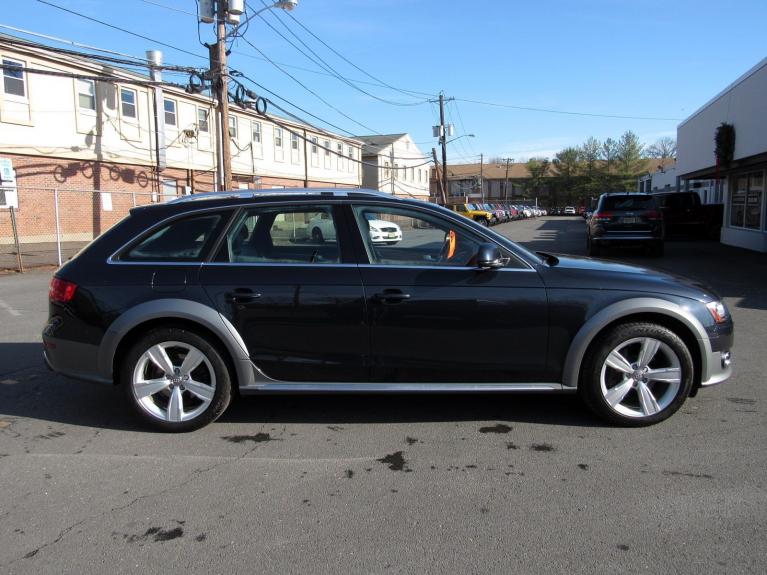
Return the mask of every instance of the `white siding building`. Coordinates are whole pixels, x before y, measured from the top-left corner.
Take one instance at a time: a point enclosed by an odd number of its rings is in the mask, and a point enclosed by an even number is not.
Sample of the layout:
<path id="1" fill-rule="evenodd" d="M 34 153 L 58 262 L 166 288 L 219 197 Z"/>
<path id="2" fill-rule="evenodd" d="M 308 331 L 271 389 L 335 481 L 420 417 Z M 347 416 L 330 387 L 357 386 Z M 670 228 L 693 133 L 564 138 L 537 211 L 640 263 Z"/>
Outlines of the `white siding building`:
<path id="1" fill-rule="evenodd" d="M 356 137 L 364 143 L 362 151 L 362 187 L 377 190 L 400 196 L 411 197 L 427 201 L 429 197 L 429 159 L 417 146 L 408 133 L 401 134 L 360 136 Z"/>
<path id="2" fill-rule="evenodd" d="M 725 206 L 721 242 L 767 253 L 767 222 L 765 194 L 765 182 L 767 178 L 767 58 L 765 58 L 679 125 L 677 133 L 678 152 L 677 171 L 688 190 L 693 180 L 715 179 L 718 171 L 720 178 L 720 188 Z M 735 140 L 733 159 L 728 165 L 720 165 L 718 169 L 714 151 L 716 130 L 723 122 L 734 126 Z"/>

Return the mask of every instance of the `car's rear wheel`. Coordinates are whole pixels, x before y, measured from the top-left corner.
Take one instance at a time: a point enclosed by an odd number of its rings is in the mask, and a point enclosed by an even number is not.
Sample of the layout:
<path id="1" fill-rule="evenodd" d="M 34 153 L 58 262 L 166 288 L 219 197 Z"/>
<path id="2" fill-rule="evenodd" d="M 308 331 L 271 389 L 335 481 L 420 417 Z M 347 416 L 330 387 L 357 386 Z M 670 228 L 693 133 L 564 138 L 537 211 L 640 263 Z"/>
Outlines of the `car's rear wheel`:
<path id="1" fill-rule="evenodd" d="M 479 218 L 475 221 L 481 225 L 487 227 L 489 224 L 487 219 L 485 218 Z"/>
<path id="2" fill-rule="evenodd" d="M 161 328 L 150 331 L 135 343 L 127 353 L 121 367 L 120 382 L 128 402 L 142 419 L 158 429 L 174 432 L 192 431 L 208 424 L 220 416 L 229 404 L 231 393 L 231 382 L 226 364 L 217 348 L 203 337 L 193 332 L 178 328 Z"/>
<path id="3" fill-rule="evenodd" d="M 653 424 L 665 420 L 680 408 L 690 392 L 693 380 L 693 361 L 689 350 L 680 337 L 666 327 L 656 324 L 643 322 L 618 325 L 600 337 L 591 347 L 585 359 L 578 392 L 589 407 L 599 416 L 613 423 L 625 426 L 640 426 Z"/>

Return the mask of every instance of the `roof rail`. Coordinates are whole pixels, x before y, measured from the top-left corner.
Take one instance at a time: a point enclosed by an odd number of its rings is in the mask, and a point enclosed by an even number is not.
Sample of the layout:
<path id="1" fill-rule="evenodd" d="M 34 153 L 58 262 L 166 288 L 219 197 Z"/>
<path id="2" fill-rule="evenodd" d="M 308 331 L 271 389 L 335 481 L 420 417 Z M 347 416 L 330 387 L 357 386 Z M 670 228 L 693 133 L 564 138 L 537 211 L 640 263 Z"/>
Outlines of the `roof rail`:
<path id="1" fill-rule="evenodd" d="M 336 188 L 283 188 L 279 189 L 254 189 L 230 191 L 210 192 L 187 195 L 173 200 L 167 203 L 186 203 L 196 201 L 223 199 L 248 199 L 269 196 L 304 195 L 311 196 L 322 196 L 345 197 L 352 195 L 359 195 L 391 198 L 393 194 L 374 190 L 359 188 L 340 189 Z"/>

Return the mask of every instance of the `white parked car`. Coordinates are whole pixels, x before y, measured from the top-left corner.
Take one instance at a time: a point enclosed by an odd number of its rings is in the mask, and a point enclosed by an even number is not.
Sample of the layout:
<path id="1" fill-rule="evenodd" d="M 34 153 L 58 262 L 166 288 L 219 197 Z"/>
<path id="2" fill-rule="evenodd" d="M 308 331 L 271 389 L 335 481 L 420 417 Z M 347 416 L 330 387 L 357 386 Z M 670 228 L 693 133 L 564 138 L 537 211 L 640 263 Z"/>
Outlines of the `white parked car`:
<path id="1" fill-rule="evenodd" d="M 396 223 L 384 220 L 372 219 L 368 219 L 370 237 L 373 243 L 380 244 L 393 245 L 401 241 L 403 236 L 401 228 Z M 307 229 L 309 235 L 314 242 L 322 242 L 328 240 L 335 241 L 336 237 L 335 228 L 332 221 L 327 213 L 322 213 L 312 218 L 309 222 Z"/>
<path id="2" fill-rule="evenodd" d="M 576 215 L 576 211 L 574 207 L 568 206 L 565 208 L 564 214 L 567 215 Z"/>

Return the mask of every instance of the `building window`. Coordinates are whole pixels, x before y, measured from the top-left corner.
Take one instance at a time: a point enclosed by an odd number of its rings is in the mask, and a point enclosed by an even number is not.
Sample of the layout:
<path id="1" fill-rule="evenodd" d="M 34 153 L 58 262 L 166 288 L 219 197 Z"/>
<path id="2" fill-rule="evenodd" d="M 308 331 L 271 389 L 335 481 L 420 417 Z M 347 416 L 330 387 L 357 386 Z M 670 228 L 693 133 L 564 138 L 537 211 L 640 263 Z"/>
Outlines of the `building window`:
<path id="1" fill-rule="evenodd" d="M 3 86 L 5 94 L 23 97 L 26 97 L 26 93 L 25 80 L 23 70 L 24 64 L 23 62 L 11 60 L 3 58 L 2 62 L 4 67 L 3 72 Z"/>
<path id="2" fill-rule="evenodd" d="M 318 138 L 314 135 L 311 139 L 312 144 L 311 149 L 311 153 L 313 154 L 317 154 L 318 152 L 318 145 L 317 147 L 318 142 Z"/>
<path id="3" fill-rule="evenodd" d="M 275 147 L 280 148 L 282 148 L 283 144 L 283 133 L 281 128 L 275 126 L 274 131 L 274 141 Z"/>
<path id="4" fill-rule="evenodd" d="M 198 122 L 197 126 L 199 132 L 209 133 L 209 111 L 204 108 L 197 108 Z"/>
<path id="5" fill-rule="evenodd" d="M 124 88 L 120 88 L 121 112 L 122 116 L 126 118 L 131 118 L 135 119 L 137 116 L 136 100 L 137 98 L 135 90 Z"/>
<path id="6" fill-rule="evenodd" d="M 87 80 L 77 79 L 78 107 L 81 109 L 91 110 L 96 111 L 95 82 L 91 80 Z"/>
<path id="7" fill-rule="evenodd" d="M 177 126 L 176 113 L 176 103 L 174 100 L 164 99 L 164 110 L 165 124 L 171 126 Z"/>
<path id="8" fill-rule="evenodd" d="M 237 139 L 238 135 L 238 128 L 237 117 L 229 115 L 228 120 L 228 130 L 230 138 Z"/>
<path id="9" fill-rule="evenodd" d="M 410 169 L 410 181 L 415 181 L 414 169 L 412 166 Z"/>
<path id="10" fill-rule="evenodd" d="M 385 161 L 384 164 L 384 178 L 389 178 L 390 176 L 390 165 L 388 161 Z"/>
<path id="11" fill-rule="evenodd" d="M 416 172 L 418 172 L 418 182 L 421 183 L 422 181 L 422 170 L 420 169 Z"/>
<path id="12" fill-rule="evenodd" d="M 353 154 L 353 150 L 352 146 L 347 146 L 347 153 L 349 158 L 352 159 L 353 159 L 354 155 Z"/>
<path id="13" fill-rule="evenodd" d="M 261 123 L 253 121 L 251 123 L 252 143 L 257 144 L 261 144 Z"/>
<path id="14" fill-rule="evenodd" d="M 325 149 L 324 152 L 325 156 L 328 157 L 330 156 L 331 142 L 328 140 L 324 140 L 323 144 Z"/>
<path id="15" fill-rule="evenodd" d="M 295 133 L 291 133 L 291 149 L 297 151 L 299 148 L 299 135 Z"/>
<path id="16" fill-rule="evenodd" d="M 764 172 L 759 172 L 741 175 L 736 178 L 734 189 L 730 199 L 730 226 L 735 227 L 740 227 L 748 229 L 761 229 L 761 217 L 764 189 Z"/>

